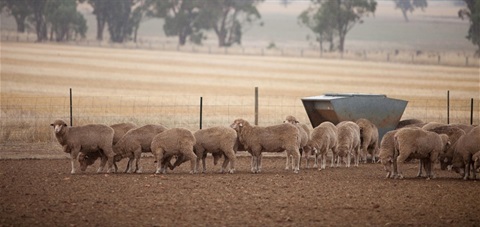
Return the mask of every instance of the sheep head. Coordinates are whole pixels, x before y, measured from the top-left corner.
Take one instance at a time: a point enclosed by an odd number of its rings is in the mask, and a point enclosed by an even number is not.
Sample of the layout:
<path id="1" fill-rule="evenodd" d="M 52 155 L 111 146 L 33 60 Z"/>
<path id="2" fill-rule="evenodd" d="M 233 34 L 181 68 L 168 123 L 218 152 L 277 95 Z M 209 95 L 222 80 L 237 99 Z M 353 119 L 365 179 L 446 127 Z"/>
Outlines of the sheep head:
<path id="1" fill-rule="evenodd" d="M 58 134 L 62 132 L 65 127 L 66 129 L 67 125 L 63 120 L 55 120 L 51 125 L 54 129 L 55 134 Z"/>
<path id="2" fill-rule="evenodd" d="M 238 132 L 240 132 L 244 126 L 249 125 L 249 123 L 245 120 L 241 119 L 237 119 L 229 126 L 234 129 Z"/>
<path id="3" fill-rule="evenodd" d="M 80 164 L 81 171 L 85 171 L 87 167 L 93 164 L 95 164 L 94 163 L 98 157 L 97 155 L 91 155 L 85 154 L 81 152 L 78 157 L 78 160 Z"/>
<path id="4" fill-rule="evenodd" d="M 298 124 L 299 122 L 294 116 L 288 115 L 284 121 L 284 123 Z"/>

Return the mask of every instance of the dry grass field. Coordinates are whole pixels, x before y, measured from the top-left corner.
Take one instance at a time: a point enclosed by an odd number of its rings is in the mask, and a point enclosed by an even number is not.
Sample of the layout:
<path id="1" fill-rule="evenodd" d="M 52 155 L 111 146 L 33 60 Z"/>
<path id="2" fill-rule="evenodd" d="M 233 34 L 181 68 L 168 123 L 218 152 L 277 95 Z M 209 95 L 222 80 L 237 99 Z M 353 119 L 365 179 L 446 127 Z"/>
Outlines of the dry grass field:
<path id="1" fill-rule="evenodd" d="M 230 123 L 234 119 L 240 117 L 254 121 L 254 88 L 259 87 L 259 125 L 274 124 L 283 120 L 286 115 L 294 115 L 308 124 L 308 119 L 300 99 L 304 97 L 320 95 L 327 93 L 353 93 L 384 94 L 391 98 L 405 99 L 409 102 L 403 118 L 417 118 L 427 121 L 446 122 L 446 93 L 450 90 L 452 123 L 470 123 L 470 98 L 474 98 L 474 124 L 479 124 L 479 69 L 475 67 L 459 67 L 344 60 L 336 59 L 271 56 L 256 56 L 191 53 L 168 51 L 71 46 L 67 45 L 7 42 L 1 42 L 1 120 L 2 130 L 0 140 L 3 149 L 13 149 L 22 143 L 43 142 L 55 142 L 48 124 L 58 118 L 69 119 L 69 88 L 73 90 L 73 116 L 76 125 L 94 122 L 109 124 L 127 121 L 143 124 L 157 122 L 173 127 L 184 127 L 194 130 L 198 128 L 199 97 L 203 97 L 203 127 Z"/>
<path id="2" fill-rule="evenodd" d="M 205 126 L 231 123 L 237 116 L 253 121 L 254 86 L 259 88 L 259 124 L 265 125 L 281 122 L 286 115 L 297 115 L 304 123 L 308 120 L 299 98 L 327 93 L 360 93 L 385 94 L 389 97 L 408 100 L 408 105 L 403 117 L 445 122 L 446 92 L 450 90 L 455 121 L 467 123 L 469 116 L 469 99 L 475 98 L 474 124 L 479 124 L 479 69 L 472 67 L 456 67 L 310 58 L 205 54 L 144 50 L 83 47 L 47 44 L 1 42 L 1 109 L 0 160 L 0 180 L 0 226 L 48 225 L 93 226 L 129 225 L 150 226 L 335 226 L 339 225 L 448 226 L 478 226 L 480 222 L 475 208 L 479 206 L 475 192 L 478 182 L 460 180 L 457 174 L 436 169 L 438 178 L 429 181 L 414 178 L 417 164 L 407 164 L 406 180 L 386 180 L 382 167 L 376 164 L 364 164 L 357 168 L 328 168 L 324 171 L 302 169 L 299 175 L 284 170 L 284 158 L 268 157 L 264 159 L 264 172 L 254 175 L 249 172 L 249 155 L 244 152 L 239 156 L 236 174 L 214 174 L 219 166 L 212 167 L 210 156 L 208 160 L 209 173 L 196 175 L 187 175 L 188 163 L 168 175 L 153 175 L 153 161 L 148 156 L 142 159 L 144 174 L 95 174 L 92 166 L 86 172 L 74 175 L 69 174 L 70 163 L 53 137 L 49 125 L 56 117 L 67 120 L 69 112 L 69 88 L 74 90 L 74 121 L 76 125 L 90 122 L 110 124 L 128 120 L 137 123 L 162 123 L 169 127 L 186 127 L 193 130 L 198 127 L 198 97 L 204 97 Z M 124 168 L 124 160 L 119 168 Z"/>

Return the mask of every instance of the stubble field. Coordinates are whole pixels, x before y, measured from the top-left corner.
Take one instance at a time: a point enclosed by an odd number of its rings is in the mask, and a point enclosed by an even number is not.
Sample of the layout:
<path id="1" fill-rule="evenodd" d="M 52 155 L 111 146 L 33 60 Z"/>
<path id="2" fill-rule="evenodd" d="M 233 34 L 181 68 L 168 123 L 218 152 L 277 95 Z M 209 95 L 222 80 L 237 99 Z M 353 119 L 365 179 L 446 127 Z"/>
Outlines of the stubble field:
<path id="1" fill-rule="evenodd" d="M 467 226 L 480 224 L 476 208 L 480 206 L 477 196 L 478 182 L 460 180 L 458 175 L 436 169 L 437 180 L 415 179 L 416 165 L 410 163 L 404 180 L 386 180 L 382 167 L 376 164 L 368 164 L 355 168 L 329 168 L 324 171 L 309 169 L 297 174 L 284 171 L 284 158 L 270 157 L 264 159 L 263 174 L 249 173 L 249 155 L 240 155 L 236 174 L 212 174 L 187 175 L 188 163 L 169 175 L 153 175 L 153 163 L 149 157 L 143 159 L 144 174 L 96 174 L 93 167 L 83 174 L 69 175 L 70 164 L 52 136 L 49 123 L 68 114 L 68 89 L 73 87 L 76 103 L 86 111 L 76 118 L 76 123 L 86 123 L 81 119 L 96 115 L 108 117 L 95 118 L 95 123 L 111 124 L 117 121 L 133 121 L 144 115 L 153 116 L 139 122 L 162 123 L 169 127 L 178 126 L 190 127 L 188 119 L 174 124 L 157 116 L 166 115 L 178 116 L 185 112 L 197 112 L 196 108 L 167 109 L 173 99 L 179 105 L 190 105 L 190 100 L 183 97 L 214 97 L 221 103 L 233 103 L 224 115 L 220 106 L 211 117 L 223 119 L 210 124 L 226 124 L 241 116 L 253 121 L 252 111 L 245 113 L 232 107 L 243 96 L 252 96 L 254 87 L 259 87 L 261 97 L 268 97 L 268 102 L 259 102 L 261 110 L 273 105 L 291 105 L 296 108 L 270 109 L 261 113 L 260 125 L 266 125 L 283 120 L 289 114 L 297 115 L 304 122 L 308 121 L 298 98 L 329 93 L 369 93 L 380 94 L 411 101 L 403 117 L 424 117 L 415 109 L 410 109 L 416 100 L 429 100 L 429 105 L 420 107 L 428 110 L 439 119 L 445 120 L 443 109 L 446 91 L 450 90 L 453 99 L 480 98 L 478 68 L 428 65 L 397 64 L 329 59 L 198 54 L 128 49 L 92 48 L 46 44 L 13 43 L 3 42 L 1 46 L 1 119 L 2 123 L 0 176 L 0 225 L 70 225 L 74 226 L 111 225 L 126 226 L 131 225 L 154 226 L 191 225 L 210 226 L 380 225 Z M 478 104 L 473 117 L 478 125 Z M 154 103 L 158 108 L 141 108 Z M 103 97 L 94 102 L 90 97 Z M 133 103 L 130 107 L 117 103 Z M 217 170 L 217 166 L 209 167 L 210 171 Z M 61 104 L 54 104 L 55 100 L 62 100 Z"/>

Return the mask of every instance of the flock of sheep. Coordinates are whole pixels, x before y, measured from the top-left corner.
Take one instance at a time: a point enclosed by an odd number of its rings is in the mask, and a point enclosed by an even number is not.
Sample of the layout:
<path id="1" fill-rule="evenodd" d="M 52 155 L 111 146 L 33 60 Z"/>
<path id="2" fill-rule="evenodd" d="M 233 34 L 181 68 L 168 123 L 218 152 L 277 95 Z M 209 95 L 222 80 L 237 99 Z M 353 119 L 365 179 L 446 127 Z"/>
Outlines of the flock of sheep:
<path id="1" fill-rule="evenodd" d="M 324 122 L 312 129 L 305 124 L 299 123 L 294 116 L 287 116 L 282 124 L 264 127 L 254 126 L 244 119 L 237 119 L 229 126 L 218 126 L 199 130 L 193 133 L 185 128 L 175 128 L 169 129 L 161 125 L 145 125 L 140 127 L 131 123 L 122 123 L 109 126 L 101 124 L 91 124 L 83 126 L 70 127 L 61 119 L 52 123 L 55 135 L 63 150 L 71 156 L 71 174 L 75 173 L 75 164 L 77 159 L 83 172 L 99 158 L 101 162 L 98 172 L 102 172 L 108 162 L 107 172 L 118 171 L 116 163 L 128 157 L 127 173 L 141 172 L 140 160 L 142 152 L 151 152 L 155 159 L 157 173 L 166 173 L 167 169 L 173 170 L 184 162 L 190 161 L 191 173 L 197 173 L 200 161 L 202 160 L 201 173 L 206 171 L 205 157 L 211 152 L 215 165 L 221 157 L 225 157 L 220 172 L 235 173 L 236 151 L 241 150 L 247 151 L 252 155 L 251 170 L 254 174 L 261 172 L 262 152 L 286 152 L 286 169 L 292 168 L 294 173 L 299 173 L 302 155 L 305 161 L 305 168 L 309 168 L 309 160 L 313 157 L 313 168 L 326 169 L 327 154 L 331 154 L 330 167 L 350 166 L 352 161 L 354 166 L 358 166 L 360 162 L 366 163 L 369 155 L 373 163 L 380 161 L 387 172 L 387 178 L 403 178 L 402 164 L 412 159 L 420 159 L 418 177 L 422 176 L 422 170 L 425 170 L 427 179 L 433 178 L 432 166 L 440 160 L 442 170 L 449 168 L 461 174 L 465 180 L 469 178 L 470 171 L 476 178 L 476 171 L 480 169 L 480 128 L 461 124 L 449 125 L 434 123 L 426 124 L 417 120 L 408 120 L 400 122 L 396 130 L 386 133 L 380 143 L 377 127 L 365 118 L 354 121 L 345 121 L 335 125 L 330 122 Z M 170 164 L 173 157 L 176 162 Z"/>

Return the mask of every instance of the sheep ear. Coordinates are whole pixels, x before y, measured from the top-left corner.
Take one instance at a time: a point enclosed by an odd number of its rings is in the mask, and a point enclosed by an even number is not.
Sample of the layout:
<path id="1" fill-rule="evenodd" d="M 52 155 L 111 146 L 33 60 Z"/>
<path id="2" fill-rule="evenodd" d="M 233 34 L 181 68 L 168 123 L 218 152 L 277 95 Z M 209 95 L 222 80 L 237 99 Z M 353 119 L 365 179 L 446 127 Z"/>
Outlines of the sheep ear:
<path id="1" fill-rule="evenodd" d="M 298 124 L 299 122 L 300 121 L 296 121 L 294 122 Z"/>
<path id="2" fill-rule="evenodd" d="M 67 127 L 67 124 L 62 125 L 66 127 Z"/>
<path id="3" fill-rule="evenodd" d="M 54 126 L 53 122 L 52 124 L 49 125 L 53 127 L 54 127 Z"/>

